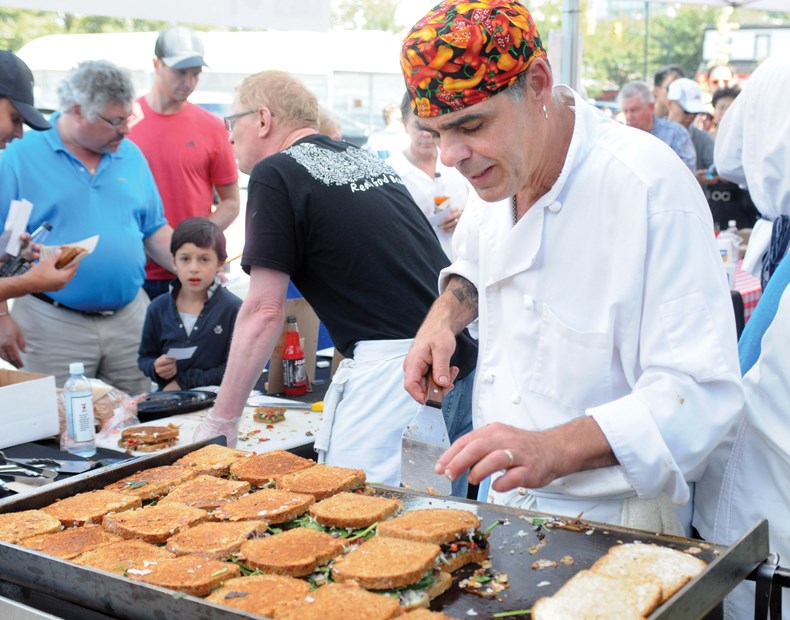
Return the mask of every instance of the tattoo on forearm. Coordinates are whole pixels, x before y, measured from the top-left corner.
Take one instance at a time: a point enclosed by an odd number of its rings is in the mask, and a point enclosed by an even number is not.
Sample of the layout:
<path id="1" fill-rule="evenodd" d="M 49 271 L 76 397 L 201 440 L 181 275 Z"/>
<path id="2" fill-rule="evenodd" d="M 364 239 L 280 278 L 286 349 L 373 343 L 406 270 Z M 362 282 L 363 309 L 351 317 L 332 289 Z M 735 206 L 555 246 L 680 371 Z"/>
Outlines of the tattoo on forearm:
<path id="1" fill-rule="evenodd" d="M 451 293 L 460 303 L 473 312 L 475 317 L 477 317 L 478 309 L 478 293 L 476 287 L 468 280 L 460 276 L 455 276 L 448 287 Z"/>

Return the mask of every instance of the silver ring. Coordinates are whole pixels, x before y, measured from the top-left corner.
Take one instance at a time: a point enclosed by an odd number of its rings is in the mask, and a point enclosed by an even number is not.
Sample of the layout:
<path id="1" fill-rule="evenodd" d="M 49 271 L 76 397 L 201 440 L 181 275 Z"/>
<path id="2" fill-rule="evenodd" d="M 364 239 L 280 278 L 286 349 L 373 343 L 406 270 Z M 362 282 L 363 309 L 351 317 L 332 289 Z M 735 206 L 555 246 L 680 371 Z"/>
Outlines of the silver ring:
<path id="1" fill-rule="evenodd" d="M 506 469 L 507 469 L 511 468 L 514 464 L 514 456 L 511 450 L 507 449 L 503 449 L 503 452 L 507 455 L 508 459 L 508 463 L 506 467 Z"/>

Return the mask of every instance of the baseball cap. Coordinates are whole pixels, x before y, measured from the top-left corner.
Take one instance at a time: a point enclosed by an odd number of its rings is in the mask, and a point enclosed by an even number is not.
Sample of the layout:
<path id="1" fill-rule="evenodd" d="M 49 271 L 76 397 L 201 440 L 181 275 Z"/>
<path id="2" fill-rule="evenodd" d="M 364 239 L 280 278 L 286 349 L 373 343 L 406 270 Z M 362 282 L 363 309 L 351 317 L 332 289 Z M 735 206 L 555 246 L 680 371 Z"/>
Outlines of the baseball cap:
<path id="1" fill-rule="evenodd" d="M 159 58 L 169 67 L 175 69 L 183 69 L 207 66 L 203 58 L 204 52 L 203 44 L 195 32 L 189 28 L 181 26 L 172 26 L 160 32 L 155 45 L 155 55 Z"/>
<path id="2" fill-rule="evenodd" d="M 7 98 L 29 126 L 37 130 L 49 129 L 51 125 L 34 106 L 33 89 L 33 77 L 32 73 L 26 64 L 9 50 L 0 50 L 0 96 Z"/>
<path id="3" fill-rule="evenodd" d="M 685 112 L 689 114 L 697 114 L 707 112 L 708 108 L 703 100 L 702 91 L 698 84 L 693 80 L 686 78 L 680 78 L 670 83 L 668 90 L 668 99 L 671 101 L 676 101 Z"/>

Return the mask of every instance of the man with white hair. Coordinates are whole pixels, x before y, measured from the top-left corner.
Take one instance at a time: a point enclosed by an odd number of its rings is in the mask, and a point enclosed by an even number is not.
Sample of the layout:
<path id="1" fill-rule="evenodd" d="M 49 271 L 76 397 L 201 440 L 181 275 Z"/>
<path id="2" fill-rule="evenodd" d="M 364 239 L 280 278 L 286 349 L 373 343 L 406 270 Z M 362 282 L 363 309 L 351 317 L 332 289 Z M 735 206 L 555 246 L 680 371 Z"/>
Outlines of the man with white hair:
<path id="1" fill-rule="evenodd" d="M 47 241 L 53 245 L 67 245 L 95 235 L 99 236 L 94 251 L 82 260 L 75 278 L 57 294 L 37 293 L 15 300 L 12 315 L 0 304 L 0 356 L 17 367 L 54 376 L 59 385 L 66 381 L 70 361 L 84 361 L 87 376 L 97 377 L 131 394 L 150 390 L 150 381 L 137 367 L 137 354 L 148 300 L 142 289 L 146 253 L 166 268 L 173 269 L 169 246 L 172 231 L 164 218 L 161 201 L 145 158 L 137 147 L 126 139 L 131 119 L 134 88 L 128 72 L 105 60 L 83 62 L 73 69 L 59 86 L 60 111 L 53 115 L 51 129 L 34 133 L 9 145 L 0 163 L 0 219 L 6 218 L 11 200 L 25 198 L 34 204 L 28 225 L 33 230 L 46 220 L 53 226 Z"/>

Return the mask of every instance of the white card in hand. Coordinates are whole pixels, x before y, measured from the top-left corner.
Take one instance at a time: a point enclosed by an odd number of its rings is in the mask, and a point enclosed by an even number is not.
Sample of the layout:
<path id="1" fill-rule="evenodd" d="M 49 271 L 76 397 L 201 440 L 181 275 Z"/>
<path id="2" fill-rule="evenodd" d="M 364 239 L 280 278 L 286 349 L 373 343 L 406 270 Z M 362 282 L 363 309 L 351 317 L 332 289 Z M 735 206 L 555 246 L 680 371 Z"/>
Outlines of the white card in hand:
<path id="1" fill-rule="evenodd" d="M 33 206 L 28 200 L 11 200 L 10 207 L 5 224 L 4 229 L 12 232 L 7 241 L 4 251 L 13 256 L 18 256 L 21 244 L 20 236 L 25 230 L 27 226 Z"/>
<path id="2" fill-rule="evenodd" d="M 180 348 L 176 347 L 172 347 L 164 354 L 168 357 L 178 360 L 185 360 L 191 358 L 198 346 L 193 346 L 191 347 L 186 347 Z"/>

